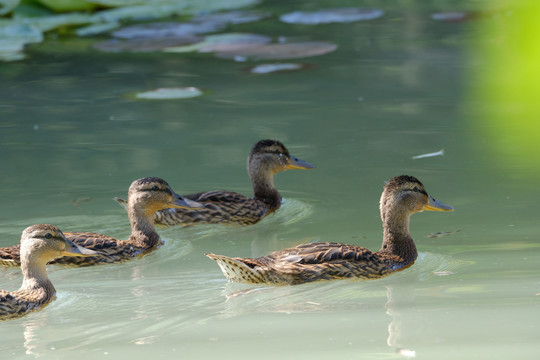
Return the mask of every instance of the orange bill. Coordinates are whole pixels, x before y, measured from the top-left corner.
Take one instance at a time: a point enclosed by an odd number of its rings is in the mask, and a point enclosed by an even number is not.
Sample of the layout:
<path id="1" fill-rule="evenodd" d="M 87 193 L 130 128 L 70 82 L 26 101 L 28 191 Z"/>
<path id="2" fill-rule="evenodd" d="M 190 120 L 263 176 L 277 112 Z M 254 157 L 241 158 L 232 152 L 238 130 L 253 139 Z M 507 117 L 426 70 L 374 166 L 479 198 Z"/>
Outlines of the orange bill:
<path id="1" fill-rule="evenodd" d="M 312 164 L 297 158 L 293 156 L 290 156 L 290 162 L 291 163 L 287 164 L 286 169 L 311 169 L 316 167 Z"/>
<path id="2" fill-rule="evenodd" d="M 428 204 L 425 205 L 424 210 L 433 211 L 453 211 L 454 209 L 453 207 L 436 200 L 432 197 L 428 195 Z"/>

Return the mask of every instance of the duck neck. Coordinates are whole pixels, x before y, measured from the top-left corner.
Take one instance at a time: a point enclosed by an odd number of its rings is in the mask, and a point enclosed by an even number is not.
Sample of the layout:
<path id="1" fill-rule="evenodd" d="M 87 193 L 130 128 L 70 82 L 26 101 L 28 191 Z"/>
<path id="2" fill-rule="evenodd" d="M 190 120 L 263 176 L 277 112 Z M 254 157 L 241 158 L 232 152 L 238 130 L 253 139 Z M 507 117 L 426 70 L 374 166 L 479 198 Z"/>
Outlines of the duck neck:
<path id="1" fill-rule="evenodd" d="M 381 215 L 383 222 L 383 241 L 380 253 L 387 255 L 397 256 L 401 262 L 405 265 L 414 262 L 418 255 L 415 244 L 410 234 L 409 229 L 410 214 L 391 210 Z"/>
<path id="2" fill-rule="evenodd" d="M 273 173 L 269 171 L 254 170 L 250 166 L 249 172 L 250 178 L 253 186 L 254 194 L 255 199 L 264 203 L 270 208 L 278 208 L 281 204 L 282 197 L 277 190 L 274 185 Z"/>
<path id="3" fill-rule="evenodd" d="M 29 292 L 44 291 L 44 297 L 53 297 L 56 291 L 51 281 L 49 280 L 46 269 L 46 261 L 27 254 L 22 256 L 21 261 L 21 268 L 23 275 L 23 282 L 19 291 Z"/>
<path id="4" fill-rule="evenodd" d="M 129 238 L 129 240 L 133 245 L 147 249 L 151 249 L 160 244 L 160 238 L 155 228 L 153 220 L 154 212 L 156 211 L 149 210 L 145 211 L 137 206 L 129 206 L 128 211 L 132 232 Z"/>

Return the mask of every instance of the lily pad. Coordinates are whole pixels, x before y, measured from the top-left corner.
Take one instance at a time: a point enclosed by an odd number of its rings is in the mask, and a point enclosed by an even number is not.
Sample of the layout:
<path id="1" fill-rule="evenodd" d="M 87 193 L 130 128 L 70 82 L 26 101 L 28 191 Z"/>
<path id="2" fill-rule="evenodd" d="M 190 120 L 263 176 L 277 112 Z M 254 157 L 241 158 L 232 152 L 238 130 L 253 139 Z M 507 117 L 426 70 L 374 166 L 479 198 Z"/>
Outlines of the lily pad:
<path id="1" fill-rule="evenodd" d="M 203 53 L 225 51 L 236 51 L 250 47 L 263 44 L 267 44 L 271 42 L 271 38 L 264 35 L 238 33 L 223 33 L 225 34 L 210 35 L 206 36 L 203 41 L 192 45 L 177 47 L 171 47 L 164 50 L 167 52 L 174 52 L 181 53 L 195 51 Z"/>
<path id="2" fill-rule="evenodd" d="M 94 22 L 109 22 L 125 20 L 138 20 L 145 19 L 145 20 L 162 18 L 189 13 L 187 9 L 189 7 L 183 2 L 179 4 L 166 4 L 140 5 L 140 3 L 136 5 L 114 8 L 97 12 L 93 16 Z"/>
<path id="3" fill-rule="evenodd" d="M 92 2 L 94 1 L 78 0 L 36 0 L 41 4 L 57 12 L 78 11 L 83 11 L 92 10 L 98 6 Z"/>
<path id="4" fill-rule="evenodd" d="M 42 42 L 43 38 L 43 34 L 39 29 L 33 26 L 22 24 L 15 24 L 11 23 L 6 26 L 0 26 L 0 60 L 7 61 L 12 61 L 19 60 L 24 58 L 23 49 L 26 44 Z"/>
<path id="5" fill-rule="evenodd" d="M 115 7 L 126 7 L 140 5 L 144 3 L 144 1 L 138 0 L 92 0 L 94 3 L 106 6 Z M 157 5 L 170 4 L 171 2 L 172 1 L 163 0 L 152 0 L 153 5 Z"/>
<path id="6" fill-rule="evenodd" d="M 268 44 L 266 45 L 252 46 L 248 48 L 235 51 L 230 51 L 216 52 L 217 58 L 232 59 L 236 61 L 259 60 L 277 60 L 309 57 L 323 55 L 335 51 L 339 47 L 335 44 L 326 42 L 300 42 L 298 43 Z"/>
<path id="7" fill-rule="evenodd" d="M 201 34 L 219 31 L 226 26 L 222 23 L 199 23 L 187 22 L 183 23 L 177 22 L 158 22 L 156 23 L 152 23 L 129 26 L 118 30 L 111 33 L 115 37 L 125 39 L 152 39 L 172 37 L 181 37 L 194 34 Z"/>
<path id="8" fill-rule="evenodd" d="M 184 0 L 180 1 L 176 0 L 152 0 L 151 2 L 143 0 L 92 0 L 93 3 L 111 7 L 128 7 L 140 5 L 146 3 L 151 3 L 148 7 L 153 7 L 156 11 L 160 11 L 160 8 L 171 6 L 180 7 L 190 13 L 206 12 L 211 11 L 216 11 L 239 8 L 256 4 L 259 0 L 229 0 L 225 1 L 221 0 L 207 0 L 203 1 L 199 0 Z"/>
<path id="9" fill-rule="evenodd" d="M 138 99 L 153 100 L 161 100 L 184 99 L 191 98 L 199 96 L 204 93 L 199 89 L 194 87 L 187 87 L 183 88 L 159 88 L 154 90 L 138 93 L 134 97 Z"/>
<path id="10" fill-rule="evenodd" d="M 112 21 L 114 22 L 99 23 L 80 28 L 76 30 L 76 34 L 80 36 L 90 36 L 99 34 L 110 31 L 111 30 L 120 27 L 120 23 L 116 21 Z"/>
<path id="11" fill-rule="evenodd" d="M 231 11 L 227 12 L 206 14 L 194 16 L 191 20 L 193 22 L 207 22 L 214 23 L 235 24 L 239 24 L 252 22 L 261 20 L 270 16 L 270 14 L 261 12 L 253 11 Z"/>
<path id="12" fill-rule="evenodd" d="M 114 53 L 129 52 L 137 53 L 138 52 L 152 52 L 159 51 L 166 48 L 187 45 L 199 42 L 202 39 L 191 34 L 191 36 L 176 37 L 153 39 L 144 38 L 140 39 L 130 39 L 126 40 L 118 39 L 113 39 L 93 44 L 93 47 L 101 51 Z"/>
<path id="13" fill-rule="evenodd" d="M 239 8 L 256 4 L 260 0 L 207 0 L 203 1 L 199 0 L 152 0 L 151 2 L 142 0 L 92 0 L 93 2 L 111 7 L 118 6 L 118 8 L 103 10 L 95 14 L 96 21 L 104 22 L 115 21 L 130 19 L 136 20 L 145 19 L 145 20 L 169 17 L 173 15 L 179 15 L 194 14 L 204 12 L 219 11 Z"/>
<path id="14" fill-rule="evenodd" d="M 19 5 L 20 0 L 0 0 L 0 16 L 6 14 L 10 12 L 16 7 Z"/>
<path id="15" fill-rule="evenodd" d="M 17 19 L 12 22 L 15 24 L 22 24 L 29 25 L 35 27 L 44 32 L 48 31 L 64 26 L 69 26 L 90 24 L 94 22 L 92 19 L 92 15 L 81 13 L 67 13 L 65 14 L 55 15 L 35 17 L 29 18 L 23 18 Z"/>
<path id="16" fill-rule="evenodd" d="M 346 23 L 376 19 L 382 17 L 384 13 L 382 10 L 376 9 L 344 8 L 337 8 L 335 9 L 329 9 L 312 12 L 308 12 L 298 11 L 282 15 L 280 19 L 282 22 L 294 24 L 306 24 L 310 25 L 334 23 Z"/>
<path id="17" fill-rule="evenodd" d="M 252 67 L 248 68 L 249 72 L 256 74 L 266 74 L 278 72 L 285 72 L 302 70 L 316 67 L 315 65 L 311 64 L 284 63 L 276 63 L 272 64 L 271 63 L 267 64 L 262 64 Z"/>
<path id="18" fill-rule="evenodd" d="M 88 0 L 89 3 L 105 5 L 106 9 L 90 13 L 75 12 L 57 15 L 53 15 L 51 11 L 42 6 L 34 6 L 33 2 L 25 1 L 23 6 L 15 7 L 20 0 L 0 0 L 0 12 L 7 13 L 14 11 L 15 15 L 12 20 L 2 19 L 0 26 L 0 60 L 15 60 L 24 58 L 22 53 L 25 44 L 43 41 L 42 32 L 50 31 L 65 26 L 87 26 L 77 30 L 77 34 L 82 36 L 96 34 L 113 29 L 122 21 L 129 20 L 145 20 L 170 17 L 176 15 L 189 15 L 235 9 L 256 4 L 259 0 L 181 0 L 153 0 L 149 2 L 142 0 Z M 35 30 L 35 34 L 31 35 L 32 39 L 23 39 L 20 34 L 13 34 L 10 29 L 6 35 L 5 28 L 26 28 Z M 221 21 L 219 26 L 198 24 L 199 28 L 205 25 L 207 30 L 193 32 L 200 33 L 221 30 L 225 23 Z M 247 21 L 247 14 L 244 20 L 226 20 L 230 23 Z M 37 35 L 40 40 L 35 40 Z"/>

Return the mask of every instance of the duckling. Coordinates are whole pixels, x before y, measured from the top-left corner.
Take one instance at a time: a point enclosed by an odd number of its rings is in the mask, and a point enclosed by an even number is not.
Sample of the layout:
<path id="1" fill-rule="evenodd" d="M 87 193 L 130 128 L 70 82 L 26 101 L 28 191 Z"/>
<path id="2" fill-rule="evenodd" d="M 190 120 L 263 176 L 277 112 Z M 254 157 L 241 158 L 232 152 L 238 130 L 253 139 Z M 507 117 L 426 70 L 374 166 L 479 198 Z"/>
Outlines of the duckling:
<path id="1" fill-rule="evenodd" d="M 380 212 L 383 224 L 383 240 L 381 250 L 374 252 L 359 246 L 328 242 L 303 244 L 298 246 L 274 252 L 259 258 L 234 258 L 213 254 L 206 254 L 209 258 L 217 261 L 222 271 L 229 281 L 247 283 L 278 285 L 290 285 L 321 280 L 327 280 L 351 278 L 371 279 L 383 277 L 411 266 L 417 257 L 417 249 L 409 231 L 409 221 L 412 214 L 425 210 L 440 211 L 453 211 L 452 207 L 438 201 L 428 195 L 422 183 L 412 176 L 402 175 L 391 179 L 386 183 L 380 201 Z"/>
<path id="2" fill-rule="evenodd" d="M 252 225 L 258 222 L 263 218 L 277 210 L 281 205 L 282 198 L 274 185 L 274 174 L 289 169 L 310 169 L 315 167 L 314 165 L 299 159 L 291 155 L 288 150 L 281 142 L 274 140 L 261 140 L 254 145 L 248 158 L 248 171 L 254 191 L 254 197 L 250 198 L 237 193 L 223 190 L 217 190 L 187 195 L 183 197 L 204 205 L 200 209 L 166 209 L 155 212 L 154 223 L 164 226 L 185 225 L 192 225 L 196 223 L 213 224 L 217 223 L 238 226 Z M 114 198 L 118 203 L 126 207 L 125 200 Z"/>
<path id="3" fill-rule="evenodd" d="M 0 320 L 22 317 L 30 312 L 39 310 L 55 299 L 56 290 L 47 275 L 46 263 L 55 258 L 63 256 L 84 257 L 95 255 L 96 252 L 79 246 L 66 239 L 61 230 L 55 226 L 44 224 L 36 224 L 25 229 L 22 234 L 20 243 L 21 267 L 23 275 L 23 282 L 19 290 L 11 292 L 0 290 Z"/>
<path id="4" fill-rule="evenodd" d="M 175 207 L 197 207 L 202 206 L 195 202 L 181 197 L 174 192 L 166 181 L 160 178 L 150 177 L 136 180 L 131 185 L 128 192 L 129 205 L 128 212 L 132 232 L 128 240 L 119 240 L 105 235 L 89 232 L 65 232 L 65 236 L 76 244 L 99 252 L 96 256 L 88 257 L 64 257 L 52 260 L 50 264 L 62 264 L 74 266 L 84 266 L 105 263 L 111 263 L 127 261 L 137 256 L 145 254 L 157 248 L 161 243 L 159 235 L 156 231 L 153 221 L 154 213 L 161 209 Z M 0 249 L 0 265 L 20 266 L 19 245 Z"/>

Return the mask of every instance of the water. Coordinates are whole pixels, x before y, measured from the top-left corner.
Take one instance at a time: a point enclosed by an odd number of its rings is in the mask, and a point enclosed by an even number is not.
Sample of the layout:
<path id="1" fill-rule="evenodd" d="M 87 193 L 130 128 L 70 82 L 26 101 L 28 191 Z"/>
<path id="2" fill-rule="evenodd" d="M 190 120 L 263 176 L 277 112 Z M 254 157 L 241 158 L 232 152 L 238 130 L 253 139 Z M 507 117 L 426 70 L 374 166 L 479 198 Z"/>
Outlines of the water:
<path id="1" fill-rule="evenodd" d="M 446 23 L 430 20 L 429 15 L 439 9 L 417 5 L 406 8 L 389 5 L 385 17 L 377 21 L 309 27 L 281 24 L 276 19 L 236 27 L 242 31 L 337 42 L 339 50 L 328 55 L 301 60 L 318 66 L 304 71 L 262 75 L 246 74 L 243 64 L 204 55 L 152 54 L 105 54 L 86 49 L 96 39 L 51 38 L 44 44 L 30 49 L 28 60 L 0 65 L 0 197 L 4 200 L 0 212 L 1 246 L 15 244 L 26 225 L 43 222 L 55 224 L 65 231 L 88 230 L 126 239 L 130 232 L 125 212 L 110 199 L 125 195 L 130 182 L 143 176 L 158 176 L 166 179 L 179 194 L 222 188 L 248 194 L 252 191 L 246 172 L 246 158 L 252 144 L 263 137 L 282 140 L 293 154 L 318 166 L 310 171 L 292 170 L 276 175 L 276 184 L 285 199 L 282 209 L 253 227 L 202 226 L 159 230 L 166 244 L 153 254 L 124 264 L 76 269 L 49 267 L 49 274 L 58 292 L 57 299 L 42 311 L 0 324 L 0 352 L 11 359 L 39 357 L 61 359 L 210 357 L 235 358 L 396 359 L 414 356 L 420 359 L 539 358 L 540 308 L 537 169 L 530 166 L 529 158 L 512 158 L 511 165 L 493 151 L 488 124 L 481 123 L 474 110 L 491 103 L 470 97 L 471 82 L 482 64 L 470 50 L 477 22 Z M 380 280 L 327 282 L 277 288 L 227 284 L 217 265 L 203 255 L 210 252 L 234 256 L 256 256 L 309 241 L 338 241 L 379 249 L 382 235 L 377 203 L 385 180 L 404 173 L 418 177 L 434 197 L 457 208 L 453 213 L 420 213 L 411 218 L 411 230 L 421 254 L 412 268 Z M 182 101 L 131 101 L 127 93 L 175 86 L 195 86 L 207 91 L 206 96 Z M 17 289 L 22 279 L 17 268 L 0 270 L 1 289 Z M 280 14 L 297 9 L 298 3 L 273 3 L 259 6 Z M 412 160 L 413 156 L 440 151 L 445 155 Z M 436 232 L 448 232 L 447 236 L 427 237 Z"/>

